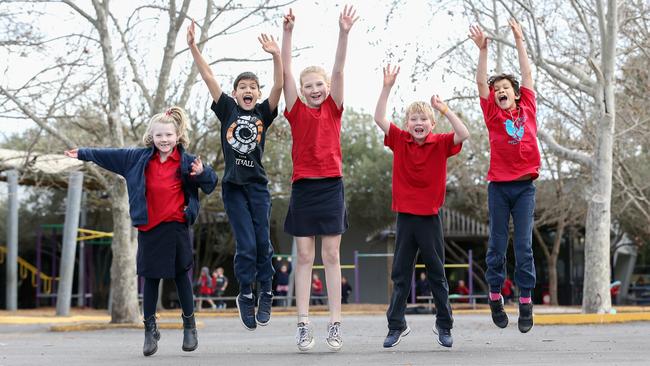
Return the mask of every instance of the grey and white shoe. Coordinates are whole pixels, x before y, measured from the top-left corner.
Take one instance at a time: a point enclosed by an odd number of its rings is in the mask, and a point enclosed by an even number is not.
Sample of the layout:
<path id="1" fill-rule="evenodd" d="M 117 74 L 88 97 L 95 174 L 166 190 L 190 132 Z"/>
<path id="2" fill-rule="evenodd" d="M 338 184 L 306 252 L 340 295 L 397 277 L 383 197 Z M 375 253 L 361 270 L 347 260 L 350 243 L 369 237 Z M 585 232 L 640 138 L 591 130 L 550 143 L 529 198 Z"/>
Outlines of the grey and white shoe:
<path id="1" fill-rule="evenodd" d="M 298 348 L 301 352 L 306 352 L 313 348 L 315 344 L 315 341 L 313 335 L 313 330 L 310 323 L 299 322 L 297 326 L 296 341 Z"/>
<path id="2" fill-rule="evenodd" d="M 330 350 L 334 351 L 338 351 L 341 349 L 342 345 L 341 330 L 341 326 L 340 322 L 335 322 L 333 323 L 328 323 L 328 334 L 326 340 L 327 345 Z"/>

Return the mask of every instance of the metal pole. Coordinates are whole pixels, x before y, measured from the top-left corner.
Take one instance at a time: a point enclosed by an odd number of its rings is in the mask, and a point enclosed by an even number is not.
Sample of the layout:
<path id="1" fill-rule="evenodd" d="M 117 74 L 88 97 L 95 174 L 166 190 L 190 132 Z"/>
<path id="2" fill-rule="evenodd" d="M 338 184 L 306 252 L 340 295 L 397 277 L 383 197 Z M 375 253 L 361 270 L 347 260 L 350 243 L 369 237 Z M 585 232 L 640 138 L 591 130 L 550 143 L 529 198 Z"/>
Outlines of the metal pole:
<path id="1" fill-rule="evenodd" d="M 359 286 L 360 288 L 359 273 L 359 251 L 355 249 L 354 254 L 354 264 L 355 268 L 354 271 L 355 285 L 354 289 L 355 293 L 355 303 L 359 304 L 360 298 L 360 291 Z"/>
<path id="2" fill-rule="evenodd" d="M 78 271 L 78 293 L 77 306 L 82 308 L 85 307 L 86 295 L 85 272 L 85 242 L 80 240 L 79 245 L 78 264 L 79 262 Z M 85 229 L 87 220 L 86 199 L 86 193 L 82 191 L 81 204 L 81 209 L 80 221 L 79 226 Z"/>
<path id="3" fill-rule="evenodd" d="M 6 309 L 10 311 L 17 311 L 17 292 L 18 288 L 17 283 L 18 267 L 17 263 L 18 251 L 18 198 L 17 194 L 18 184 L 18 172 L 14 170 L 7 171 L 8 195 L 7 233 L 6 281 Z"/>
<path id="4" fill-rule="evenodd" d="M 68 193 L 66 203 L 66 213 L 63 234 L 63 241 L 60 271 L 60 279 L 57 293 L 56 316 L 68 316 L 70 309 L 75 260 L 76 241 L 79 224 L 79 214 L 80 210 L 83 176 L 83 172 L 71 172 L 69 180 Z"/>
<path id="5" fill-rule="evenodd" d="M 476 300 L 473 296 L 474 293 L 473 288 L 473 252 L 470 248 L 470 250 L 468 250 L 468 262 L 469 268 L 468 266 L 469 275 L 468 282 L 470 299 L 472 306 L 473 310 L 475 308 L 476 304 Z"/>

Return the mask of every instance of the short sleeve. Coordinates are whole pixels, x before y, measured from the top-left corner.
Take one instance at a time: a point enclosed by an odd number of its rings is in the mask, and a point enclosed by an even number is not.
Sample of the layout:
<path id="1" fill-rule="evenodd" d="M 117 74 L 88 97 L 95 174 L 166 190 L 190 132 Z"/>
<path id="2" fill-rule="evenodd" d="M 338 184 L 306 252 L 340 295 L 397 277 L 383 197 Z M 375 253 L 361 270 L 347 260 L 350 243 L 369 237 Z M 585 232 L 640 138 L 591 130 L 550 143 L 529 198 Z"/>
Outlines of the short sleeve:
<path id="1" fill-rule="evenodd" d="M 304 108 L 304 104 L 301 99 L 297 96 L 292 109 L 289 112 L 289 110 L 285 108 L 284 115 L 287 119 L 290 124 L 292 124 L 296 119 L 300 112 L 298 111 L 303 109 Z"/>
<path id="2" fill-rule="evenodd" d="M 330 109 L 331 113 L 331 115 L 335 118 L 341 118 L 344 109 L 342 104 L 340 108 L 340 110 L 337 106 L 330 94 L 323 103 L 325 105 Z"/>
<path id="3" fill-rule="evenodd" d="M 533 113 L 536 113 L 536 95 L 534 91 L 529 89 L 525 87 L 520 87 L 520 93 L 521 97 L 519 102 L 520 106 L 525 107 L 532 109 Z"/>
<path id="4" fill-rule="evenodd" d="M 494 117 L 498 112 L 498 108 L 495 102 L 494 90 L 491 87 L 487 98 L 480 98 L 480 104 L 484 117 L 486 123 Z"/>
<path id="5" fill-rule="evenodd" d="M 402 131 L 402 130 L 393 123 L 391 121 L 388 134 L 384 136 L 384 146 L 385 146 L 389 147 L 393 151 L 395 147 Z"/>
<path id="6" fill-rule="evenodd" d="M 462 141 L 458 144 L 454 145 L 454 132 L 450 133 L 442 134 L 442 140 L 445 144 L 446 156 L 450 157 L 457 154 L 461 151 L 462 147 Z"/>
<path id="7" fill-rule="evenodd" d="M 258 110 L 260 114 L 262 120 L 265 126 L 267 127 L 272 124 L 273 120 L 277 117 L 278 113 L 278 111 L 277 106 L 272 112 L 270 109 L 270 105 L 268 99 L 267 99 L 262 102 L 262 103 L 258 105 Z"/>
<path id="8" fill-rule="evenodd" d="M 229 114 L 236 106 L 236 101 L 231 97 L 225 93 L 221 93 L 221 95 L 218 101 L 212 101 L 211 109 L 222 123 L 227 123 L 227 119 Z"/>

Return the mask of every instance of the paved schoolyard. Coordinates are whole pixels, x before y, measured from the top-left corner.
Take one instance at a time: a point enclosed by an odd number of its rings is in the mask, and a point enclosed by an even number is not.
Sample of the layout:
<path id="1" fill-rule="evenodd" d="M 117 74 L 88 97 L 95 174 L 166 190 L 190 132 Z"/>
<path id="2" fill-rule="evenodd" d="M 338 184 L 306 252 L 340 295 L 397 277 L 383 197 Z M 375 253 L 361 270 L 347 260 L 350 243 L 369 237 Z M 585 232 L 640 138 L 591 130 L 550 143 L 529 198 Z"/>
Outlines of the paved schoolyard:
<path id="1" fill-rule="evenodd" d="M 650 365 L 650 322 L 633 322 L 617 324 L 536 326 L 529 334 L 520 334 L 516 327 L 516 316 L 511 316 L 511 324 L 504 330 L 494 327 L 487 314 L 459 314 L 455 316 L 454 348 L 446 349 L 436 344 L 432 331 L 433 317 L 429 315 L 411 315 L 406 317 L 413 331 L 395 348 L 386 350 L 381 347 L 387 329 L 384 315 L 344 315 L 343 327 L 344 347 L 340 353 L 329 352 L 324 342 L 327 318 L 322 316 L 313 317 L 317 342 L 313 351 L 299 354 L 294 344 L 295 320 L 294 316 L 275 316 L 269 326 L 250 332 L 244 329 L 236 318 L 203 316 L 199 318 L 203 325 L 199 330 L 199 349 L 189 353 L 181 351 L 182 333 L 181 329 L 163 329 L 158 351 L 154 356 L 146 358 L 141 355 L 143 331 L 139 329 L 108 329 L 93 331 L 52 332 L 47 324 L 0 324 L 0 366 L 11 365 L 216 365 L 283 365 L 373 365 L 511 365 L 519 363 L 526 365 Z"/>

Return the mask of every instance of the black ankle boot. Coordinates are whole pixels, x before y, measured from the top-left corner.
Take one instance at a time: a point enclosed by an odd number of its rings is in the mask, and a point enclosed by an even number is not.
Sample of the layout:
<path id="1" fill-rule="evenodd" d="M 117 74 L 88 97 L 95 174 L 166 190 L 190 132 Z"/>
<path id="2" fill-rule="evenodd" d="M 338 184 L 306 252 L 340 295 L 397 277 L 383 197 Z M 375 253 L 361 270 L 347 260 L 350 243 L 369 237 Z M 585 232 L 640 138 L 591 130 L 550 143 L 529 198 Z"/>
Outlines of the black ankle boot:
<path id="1" fill-rule="evenodd" d="M 160 338 L 160 334 L 157 327 L 155 315 L 153 315 L 144 320 L 144 324 L 145 338 L 143 348 L 143 352 L 144 356 L 150 356 L 156 353 L 158 348 L 157 343 Z"/>
<path id="2" fill-rule="evenodd" d="M 194 351 L 198 346 L 198 342 L 195 318 L 194 313 L 187 317 L 182 313 L 183 327 L 183 335 L 184 333 L 183 341 L 182 350 L 187 352 Z"/>

